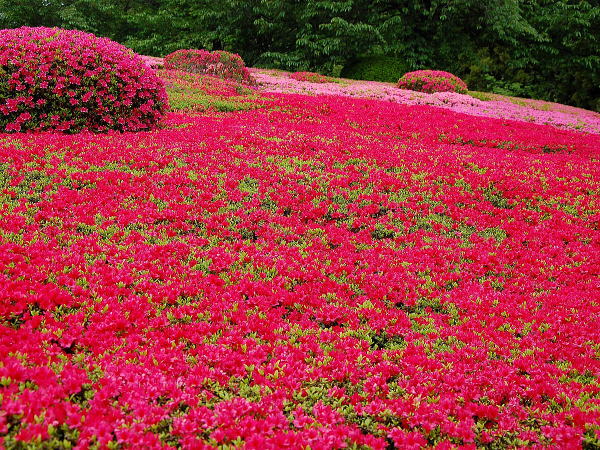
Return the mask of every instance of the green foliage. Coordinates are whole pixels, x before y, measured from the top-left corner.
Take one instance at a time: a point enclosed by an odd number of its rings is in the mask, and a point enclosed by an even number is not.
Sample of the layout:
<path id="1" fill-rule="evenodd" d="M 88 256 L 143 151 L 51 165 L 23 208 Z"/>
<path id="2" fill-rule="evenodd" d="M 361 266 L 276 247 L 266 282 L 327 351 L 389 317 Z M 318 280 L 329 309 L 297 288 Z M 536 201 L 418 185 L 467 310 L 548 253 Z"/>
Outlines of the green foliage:
<path id="1" fill-rule="evenodd" d="M 388 82 L 397 82 L 400 77 L 405 73 L 411 70 L 407 63 L 398 57 L 380 56 L 370 56 L 350 62 L 342 71 L 341 76 L 345 78 L 364 80 Z"/>
<path id="2" fill-rule="evenodd" d="M 592 30 L 600 30 L 600 9 L 589 1 L 553 0 L 517 1 L 521 16 L 520 27 L 516 26 L 500 36 L 488 35 L 473 40 L 471 44 L 463 46 L 454 64 L 448 66 L 461 74 L 471 88 L 507 95 L 537 98 L 580 106 L 600 111 L 600 35 Z"/>
<path id="3" fill-rule="evenodd" d="M 536 87 L 536 96 L 546 97 L 550 100 L 579 105 L 600 111 L 600 32 L 600 8 L 595 0 L 577 2 L 565 0 L 553 2 L 540 1 L 542 5 L 550 3 L 552 7 L 538 7 L 532 17 L 532 24 L 542 31 L 541 42 L 534 49 L 532 60 L 533 68 L 526 72 L 531 84 Z"/>
<path id="4" fill-rule="evenodd" d="M 59 26 L 63 21 L 61 15 L 61 7 L 63 3 L 59 0 L 0 0 L 0 28 L 16 28 L 24 25 L 33 26 Z"/>

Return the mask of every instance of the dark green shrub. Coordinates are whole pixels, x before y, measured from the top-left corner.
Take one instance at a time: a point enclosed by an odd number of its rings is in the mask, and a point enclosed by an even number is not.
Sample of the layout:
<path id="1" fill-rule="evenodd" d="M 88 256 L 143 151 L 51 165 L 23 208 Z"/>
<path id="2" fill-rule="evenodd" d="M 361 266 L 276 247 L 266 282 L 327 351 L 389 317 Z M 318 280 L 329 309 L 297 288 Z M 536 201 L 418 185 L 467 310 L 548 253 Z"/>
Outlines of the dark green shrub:
<path id="1" fill-rule="evenodd" d="M 342 71 L 341 76 L 345 78 L 374 81 L 391 82 L 397 82 L 400 77 L 409 70 L 408 64 L 399 57 L 381 56 L 371 56 L 356 61 L 346 66 Z"/>

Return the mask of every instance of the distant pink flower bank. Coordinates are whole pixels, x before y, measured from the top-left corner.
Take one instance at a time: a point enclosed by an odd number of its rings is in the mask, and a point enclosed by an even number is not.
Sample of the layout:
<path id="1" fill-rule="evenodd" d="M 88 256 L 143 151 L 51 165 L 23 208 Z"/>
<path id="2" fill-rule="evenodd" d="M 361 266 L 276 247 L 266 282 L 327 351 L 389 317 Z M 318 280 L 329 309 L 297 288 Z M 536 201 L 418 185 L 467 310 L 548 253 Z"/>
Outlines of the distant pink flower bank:
<path id="1" fill-rule="evenodd" d="M 346 80 L 328 84 L 304 82 L 300 83 L 288 77 L 285 72 L 261 69 L 250 69 L 263 92 L 294 93 L 312 95 L 334 95 L 374 99 L 412 105 L 431 105 L 471 115 L 515 120 L 581 131 L 600 135 L 600 114 L 579 108 L 537 100 L 514 99 L 510 101 L 509 97 L 491 94 L 495 100 L 483 101 L 468 95 L 450 92 L 426 93 L 401 89 L 390 83 L 368 81 Z M 512 101 L 519 101 L 518 105 Z"/>

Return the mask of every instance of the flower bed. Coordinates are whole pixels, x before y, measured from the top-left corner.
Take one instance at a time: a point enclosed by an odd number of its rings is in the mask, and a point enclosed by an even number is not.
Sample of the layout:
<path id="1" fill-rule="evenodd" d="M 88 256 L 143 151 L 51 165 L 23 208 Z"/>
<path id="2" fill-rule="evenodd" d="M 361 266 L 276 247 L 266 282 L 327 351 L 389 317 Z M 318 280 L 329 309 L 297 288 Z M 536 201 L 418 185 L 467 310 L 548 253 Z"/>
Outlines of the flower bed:
<path id="1" fill-rule="evenodd" d="M 428 106 L 341 97 L 273 94 L 255 110 L 198 114 L 169 113 L 162 130 L 118 135 L 0 134 L 0 338 L 0 438 L 4 447 L 80 447 L 206 448 L 210 446 L 257 448 L 417 448 L 422 445 L 450 448 L 455 446 L 593 448 L 600 445 L 597 408 L 600 395 L 597 276 L 600 241 L 598 136 L 520 122 L 476 117 Z"/>
<path id="2" fill-rule="evenodd" d="M 400 78 L 397 85 L 399 88 L 428 93 L 441 92 L 454 92 L 463 94 L 467 92 L 467 85 L 458 77 L 448 72 L 442 71 L 422 70 L 407 73 Z"/>
<path id="3" fill-rule="evenodd" d="M 600 114 L 590 111 L 549 102 L 519 99 L 493 94 L 488 94 L 493 100 L 485 101 L 466 95 L 448 92 L 430 94 L 399 89 L 389 83 L 349 80 L 341 80 L 337 83 L 321 84 L 295 83 L 285 72 L 261 69 L 251 69 L 252 75 L 257 81 L 262 92 L 297 93 L 311 95 L 335 95 L 349 97 L 375 99 L 410 105 L 430 105 L 470 115 L 515 120 L 538 124 L 549 125 L 559 128 L 579 130 L 600 135 Z"/>
<path id="4" fill-rule="evenodd" d="M 221 78 L 234 80 L 248 84 L 253 84 L 254 82 L 242 59 L 239 55 L 223 51 L 217 51 L 211 52 L 203 50 L 189 50 L 184 49 L 173 52 L 164 58 L 164 68 L 168 69 L 181 70 L 193 73 L 216 76 Z"/>
<path id="5" fill-rule="evenodd" d="M 235 111 L 260 107 L 259 94 L 255 89 L 231 80 L 224 79 L 175 70 L 162 70 L 158 73 L 165 82 L 172 111 L 179 111 L 196 112 L 211 109 L 221 111 Z"/>
<path id="6" fill-rule="evenodd" d="M 0 30 L 0 131 L 34 131 L 53 130 L 69 132 L 118 130 L 127 131 L 150 129 L 159 121 L 167 105 L 166 95 L 162 82 L 151 69 L 147 67 L 141 58 L 125 47 L 112 41 L 83 32 L 53 28 L 24 28 Z"/>

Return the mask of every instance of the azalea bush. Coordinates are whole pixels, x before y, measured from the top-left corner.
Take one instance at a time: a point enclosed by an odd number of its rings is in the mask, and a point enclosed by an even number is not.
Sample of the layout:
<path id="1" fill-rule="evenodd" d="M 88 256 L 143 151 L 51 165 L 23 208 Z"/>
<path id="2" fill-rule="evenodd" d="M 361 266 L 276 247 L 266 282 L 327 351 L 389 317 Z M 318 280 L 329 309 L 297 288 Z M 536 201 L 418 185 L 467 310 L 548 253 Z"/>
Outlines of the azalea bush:
<path id="1" fill-rule="evenodd" d="M 36 28 L 24 28 L 0 30 L 0 131 L 30 131 L 53 130 L 69 132 L 118 130 L 130 131 L 153 128 L 161 118 L 167 106 L 167 99 L 162 82 L 141 58 L 125 47 L 110 40 L 79 31 L 40 27 Z"/>
<path id="2" fill-rule="evenodd" d="M 229 79 L 250 84 L 254 82 L 242 59 L 239 55 L 224 51 L 218 51 L 210 52 L 205 50 L 184 49 L 173 52 L 164 58 L 164 69 L 170 69 L 181 70 L 193 73 L 211 75 L 226 79 Z"/>
<path id="3" fill-rule="evenodd" d="M 595 448 L 599 447 L 600 351 L 597 266 L 600 253 L 599 158 L 600 136 L 500 118 L 478 117 L 435 107 L 325 95 L 239 93 L 222 82 L 206 85 L 193 75 L 163 72 L 170 85 L 218 93 L 218 99 L 247 95 L 257 108 L 235 111 L 169 112 L 162 128 L 145 133 L 103 134 L 0 134 L 0 446 L 7 448 L 249 448 L 375 449 L 474 446 L 494 448 Z"/>
<path id="4" fill-rule="evenodd" d="M 324 76 L 324 75 L 312 72 L 295 72 L 290 74 L 290 78 L 297 81 L 302 81 L 316 83 L 329 83 L 334 80 L 330 77 Z"/>
<path id="5" fill-rule="evenodd" d="M 467 84 L 456 76 L 448 72 L 443 71 L 425 70 L 410 72 L 403 75 L 398 82 L 397 86 L 402 89 L 406 89 L 411 90 L 429 93 L 440 92 L 446 92 L 467 93 Z"/>

